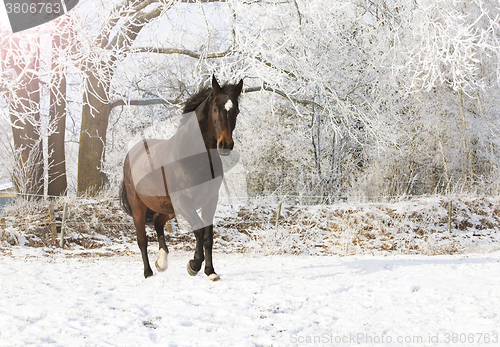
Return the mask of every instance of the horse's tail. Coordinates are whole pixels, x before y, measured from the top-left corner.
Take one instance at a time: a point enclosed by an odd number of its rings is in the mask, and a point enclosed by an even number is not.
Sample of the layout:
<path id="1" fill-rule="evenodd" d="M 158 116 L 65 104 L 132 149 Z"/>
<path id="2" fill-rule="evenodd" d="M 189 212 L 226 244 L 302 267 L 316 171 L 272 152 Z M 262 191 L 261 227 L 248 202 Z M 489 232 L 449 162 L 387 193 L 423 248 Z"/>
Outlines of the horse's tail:
<path id="1" fill-rule="evenodd" d="M 124 181 L 122 181 L 122 184 L 120 188 L 120 194 L 119 192 L 120 198 L 120 203 L 122 208 L 128 215 L 132 216 L 132 210 L 130 204 L 128 200 L 127 193 Z"/>
<path id="2" fill-rule="evenodd" d="M 128 199 L 127 192 L 124 181 L 122 184 L 120 190 L 120 201 L 122 208 L 128 215 L 133 216 L 131 207 Z M 153 224 L 155 215 L 155 212 L 148 208 L 147 207 L 146 216 L 146 224 Z"/>

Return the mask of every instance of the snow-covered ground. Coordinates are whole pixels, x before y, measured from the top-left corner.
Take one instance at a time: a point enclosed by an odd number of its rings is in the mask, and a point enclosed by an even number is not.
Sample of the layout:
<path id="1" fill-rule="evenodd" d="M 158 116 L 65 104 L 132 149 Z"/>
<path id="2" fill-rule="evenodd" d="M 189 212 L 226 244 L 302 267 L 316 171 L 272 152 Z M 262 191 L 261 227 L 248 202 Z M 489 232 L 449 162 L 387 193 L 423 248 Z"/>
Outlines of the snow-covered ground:
<path id="1" fill-rule="evenodd" d="M 58 251 L 48 254 L 39 249 L 14 246 L 9 254 L 0 255 L 0 346 L 314 346 L 346 346 L 350 345 L 383 346 L 497 346 L 500 340 L 500 252 L 434 256 L 408 255 L 373 256 L 361 255 L 347 257 L 329 256 L 239 254 L 215 253 L 214 262 L 222 281 L 212 283 L 203 274 L 191 278 L 184 268 L 192 252 L 171 251 L 169 269 L 148 279 L 142 277 L 142 263 L 138 252 L 121 256 L 79 256 L 70 251 Z"/>
<path id="2" fill-rule="evenodd" d="M 0 346 L 349 346 L 354 345 L 379 346 L 500 346 L 500 198 L 454 197 L 450 215 L 448 200 L 439 196 L 394 203 L 344 203 L 328 206 L 303 206 L 283 205 L 279 226 L 275 225 L 277 205 L 262 202 L 219 206 L 216 224 L 214 265 L 223 280 L 211 283 L 203 274 L 191 278 L 184 269 L 194 247 L 193 235 L 180 218 L 166 239 L 171 252 L 169 269 L 146 280 L 143 276 L 142 263 L 130 218 L 123 213 L 115 200 L 70 200 L 64 251 L 52 239 L 45 205 L 12 208 L 3 215 L 5 225 L 0 232 Z M 154 231 L 150 230 L 151 264 L 157 256 Z M 62 201 L 56 204 L 56 218 L 62 214 Z"/>

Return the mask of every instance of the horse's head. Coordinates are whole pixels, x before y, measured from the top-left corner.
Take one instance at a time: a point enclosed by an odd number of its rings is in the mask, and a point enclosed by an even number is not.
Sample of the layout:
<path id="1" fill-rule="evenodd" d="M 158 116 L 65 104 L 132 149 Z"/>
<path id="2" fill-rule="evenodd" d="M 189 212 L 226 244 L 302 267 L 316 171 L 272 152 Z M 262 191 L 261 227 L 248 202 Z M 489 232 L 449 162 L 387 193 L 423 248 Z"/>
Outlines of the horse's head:
<path id="1" fill-rule="evenodd" d="M 212 96 L 210 99 L 209 105 L 208 118 L 212 132 L 216 139 L 218 154 L 225 156 L 229 155 L 234 145 L 232 134 L 235 128 L 237 115 L 239 114 L 238 99 L 241 93 L 243 85 L 243 80 L 234 85 L 229 84 L 224 86 L 221 88 L 214 75 L 212 81 Z"/>

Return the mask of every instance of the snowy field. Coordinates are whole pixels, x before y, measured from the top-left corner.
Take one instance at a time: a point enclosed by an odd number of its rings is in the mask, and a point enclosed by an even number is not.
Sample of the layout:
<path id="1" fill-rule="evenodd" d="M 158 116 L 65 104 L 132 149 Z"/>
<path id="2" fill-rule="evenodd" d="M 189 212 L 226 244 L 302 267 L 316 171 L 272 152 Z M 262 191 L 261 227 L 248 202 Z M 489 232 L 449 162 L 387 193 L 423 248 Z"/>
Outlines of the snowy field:
<path id="1" fill-rule="evenodd" d="M 346 346 L 350 345 L 383 346 L 496 346 L 500 339 L 500 252 L 437 256 L 403 255 L 375 256 L 361 255 L 348 257 L 239 254 L 215 253 L 215 266 L 222 279 L 218 282 L 210 282 L 203 274 L 192 278 L 186 273 L 185 266 L 192 252 L 176 251 L 171 252 L 169 269 L 148 279 L 142 278 L 142 263 L 138 252 L 122 256 L 77 256 L 68 251 L 47 254 L 40 250 L 26 247 L 12 247 L 12 255 L 0 255 L 0 346 L 319 346 Z"/>

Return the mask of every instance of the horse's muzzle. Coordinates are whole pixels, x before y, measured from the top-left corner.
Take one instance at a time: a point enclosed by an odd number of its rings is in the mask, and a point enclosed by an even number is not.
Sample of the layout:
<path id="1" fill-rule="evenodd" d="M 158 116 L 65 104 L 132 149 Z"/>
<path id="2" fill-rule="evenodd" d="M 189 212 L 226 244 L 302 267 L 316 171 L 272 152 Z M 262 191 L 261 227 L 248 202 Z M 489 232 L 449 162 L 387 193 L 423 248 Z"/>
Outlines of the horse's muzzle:
<path id="1" fill-rule="evenodd" d="M 228 156 L 233 148 L 234 146 L 234 142 L 232 141 L 229 143 L 223 140 L 222 140 L 218 142 L 217 147 L 217 148 L 219 155 L 226 156 Z"/>

